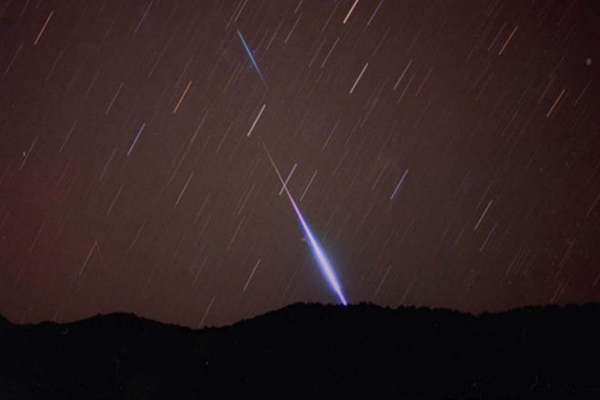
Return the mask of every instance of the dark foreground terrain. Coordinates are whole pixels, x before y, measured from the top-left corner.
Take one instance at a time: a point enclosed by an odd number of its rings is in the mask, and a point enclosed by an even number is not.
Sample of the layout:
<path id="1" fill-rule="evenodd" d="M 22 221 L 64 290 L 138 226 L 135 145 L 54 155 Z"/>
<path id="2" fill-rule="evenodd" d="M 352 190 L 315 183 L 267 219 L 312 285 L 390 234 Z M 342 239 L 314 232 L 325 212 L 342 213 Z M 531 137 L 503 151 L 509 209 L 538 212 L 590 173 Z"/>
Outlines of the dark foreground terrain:
<path id="1" fill-rule="evenodd" d="M 0 317 L 0 399 L 11 399 L 289 399 L 600 399 L 600 304 L 561 307 L 523 308 L 500 314 L 469 315 L 451 311 L 409 308 L 386 309 L 371 305 L 359 305 L 343 308 L 332 306 L 297 304 L 229 327 L 198 330 L 163 324 L 126 314 L 103 315 L 69 324 L 14 325 Z"/>

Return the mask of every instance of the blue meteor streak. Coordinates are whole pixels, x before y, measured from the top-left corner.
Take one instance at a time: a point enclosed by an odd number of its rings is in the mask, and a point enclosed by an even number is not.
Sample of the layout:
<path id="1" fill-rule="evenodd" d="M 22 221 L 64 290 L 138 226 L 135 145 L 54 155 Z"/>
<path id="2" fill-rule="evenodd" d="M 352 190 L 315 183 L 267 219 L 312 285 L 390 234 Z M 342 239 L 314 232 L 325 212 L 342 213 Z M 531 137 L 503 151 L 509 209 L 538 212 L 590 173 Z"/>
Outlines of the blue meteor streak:
<path id="1" fill-rule="evenodd" d="M 278 176 L 299 220 L 303 230 L 322 273 L 325 277 L 330 287 L 336 295 L 340 303 L 345 306 L 348 304 L 337 276 L 334 269 L 321 246 L 313 234 L 303 217 L 291 194 L 287 188 L 282 176 L 277 168 L 273 159 L 263 142 L 263 146 L 268 156 L 270 161 Z"/>
<path id="2" fill-rule="evenodd" d="M 238 36 L 240 39 L 246 52 L 250 59 L 252 63 L 254 68 L 257 72 L 264 84 L 266 85 L 266 82 L 254 57 L 252 52 L 243 37 L 239 29 L 237 31 Z"/>

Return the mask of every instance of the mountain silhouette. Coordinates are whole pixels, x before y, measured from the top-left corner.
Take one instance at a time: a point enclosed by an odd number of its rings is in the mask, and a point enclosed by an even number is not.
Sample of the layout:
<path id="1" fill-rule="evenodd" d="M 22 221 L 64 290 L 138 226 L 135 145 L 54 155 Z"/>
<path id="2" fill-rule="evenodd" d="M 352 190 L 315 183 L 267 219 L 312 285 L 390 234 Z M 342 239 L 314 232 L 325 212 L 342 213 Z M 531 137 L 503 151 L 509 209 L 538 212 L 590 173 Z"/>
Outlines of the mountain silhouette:
<path id="1" fill-rule="evenodd" d="M 246 398 L 295 399 L 600 399 L 600 344 L 600 308 L 599 304 L 527 307 L 496 314 L 471 315 L 449 310 L 407 307 L 392 309 L 366 304 L 343 307 L 314 304 L 295 304 L 231 326 L 196 330 L 157 322 L 122 313 L 102 315 L 71 323 L 60 324 L 45 322 L 35 325 L 15 325 L 0 316 L 0 399 L 240 399 Z"/>

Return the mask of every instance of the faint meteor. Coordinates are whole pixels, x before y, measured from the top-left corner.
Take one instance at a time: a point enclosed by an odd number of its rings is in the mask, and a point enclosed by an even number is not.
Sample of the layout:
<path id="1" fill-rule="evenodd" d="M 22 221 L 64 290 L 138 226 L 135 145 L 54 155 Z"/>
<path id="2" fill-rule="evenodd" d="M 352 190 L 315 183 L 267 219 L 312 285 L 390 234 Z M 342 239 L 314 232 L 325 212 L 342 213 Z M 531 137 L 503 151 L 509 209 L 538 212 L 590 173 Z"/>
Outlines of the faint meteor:
<path id="1" fill-rule="evenodd" d="M 260 77 L 262 81 L 265 85 L 266 87 L 266 82 L 260 69 L 256 61 L 252 52 L 246 42 L 242 34 L 238 28 L 237 33 L 248 56 L 249 57 L 254 68 Z"/>
<path id="2" fill-rule="evenodd" d="M 307 224 L 287 187 L 285 182 L 276 165 L 270 153 L 263 142 L 263 146 L 276 173 L 292 205 L 315 257 L 318 265 L 328 284 L 335 294 L 342 305 L 347 305 L 348 303 L 343 292 L 340 282 L 328 258 Z"/>

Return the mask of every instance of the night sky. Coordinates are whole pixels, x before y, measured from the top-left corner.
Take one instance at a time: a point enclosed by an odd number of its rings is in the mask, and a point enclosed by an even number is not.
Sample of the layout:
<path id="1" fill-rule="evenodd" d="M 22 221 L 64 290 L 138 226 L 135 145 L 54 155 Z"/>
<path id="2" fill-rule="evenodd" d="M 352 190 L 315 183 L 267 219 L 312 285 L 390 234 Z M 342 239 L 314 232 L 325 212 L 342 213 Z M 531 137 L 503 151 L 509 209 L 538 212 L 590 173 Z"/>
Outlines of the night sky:
<path id="1" fill-rule="evenodd" d="M 129 0 L 88 1 L 4 0 L 0 2 L 0 313 L 16 322 L 69 321 L 118 310 L 193 327 L 228 324 L 299 301 L 333 303 L 337 301 L 321 274 L 289 201 L 262 145 L 267 146 L 297 203 L 332 262 L 351 304 L 366 301 L 386 306 L 412 305 L 450 308 L 468 312 L 499 311 L 526 305 L 581 303 L 600 299 L 600 1 L 406 1 L 384 0 L 205 1 Z"/>

